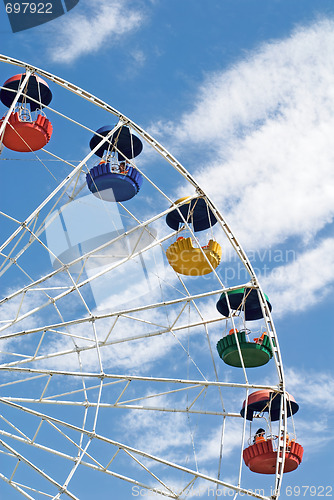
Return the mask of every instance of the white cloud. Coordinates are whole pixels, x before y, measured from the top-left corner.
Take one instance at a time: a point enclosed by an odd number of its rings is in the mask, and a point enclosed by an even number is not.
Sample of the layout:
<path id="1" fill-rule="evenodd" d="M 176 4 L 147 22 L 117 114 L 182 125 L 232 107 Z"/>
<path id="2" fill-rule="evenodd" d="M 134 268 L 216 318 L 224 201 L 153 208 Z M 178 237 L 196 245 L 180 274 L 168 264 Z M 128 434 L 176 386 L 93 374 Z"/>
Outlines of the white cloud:
<path id="1" fill-rule="evenodd" d="M 331 373 L 312 370 L 307 371 L 293 368 L 287 368 L 285 372 L 287 386 L 287 390 L 294 396 L 297 402 L 301 407 L 301 414 L 298 413 L 294 420 L 296 425 L 297 441 L 305 448 L 305 460 L 311 454 L 317 453 L 322 449 L 331 447 L 334 439 L 333 424 L 333 420 L 332 416 L 334 407 L 334 378 Z M 303 416 L 307 411 L 307 418 L 303 420 Z M 288 425 L 290 425 L 290 419 L 288 419 Z"/>
<path id="2" fill-rule="evenodd" d="M 202 441 L 198 453 L 201 463 L 204 463 L 209 460 L 216 460 L 220 454 L 221 438 L 221 428 L 217 428 L 210 431 Z M 223 448 L 223 457 L 228 458 L 234 450 L 240 448 L 241 444 L 243 420 L 239 419 L 228 421 L 224 435 Z"/>
<path id="3" fill-rule="evenodd" d="M 52 46 L 49 51 L 52 60 L 57 62 L 70 63 L 85 54 L 93 54 L 102 48 L 103 44 L 111 44 L 139 28 L 144 19 L 144 15 L 138 8 L 134 8 L 127 0 L 120 2 L 116 0 L 81 0 L 79 6 L 68 14 L 60 19 L 55 26 L 55 30 L 52 39 Z"/>
<path id="4" fill-rule="evenodd" d="M 333 412 L 334 408 L 334 378 L 332 374 L 324 372 L 320 372 L 310 371 L 306 372 L 302 370 L 297 370 L 290 368 L 286 370 L 287 389 L 292 394 L 293 394 L 298 403 L 306 405 L 310 408 L 320 410 L 324 412 Z"/>
<path id="5" fill-rule="evenodd" d="M 296 260 L 285 266 L 276 267 L 267 277 L 262 277 L 261 281 L 262 285 L 265 290 L 270 290 L 270 298 L 275 307 L 275 316 L 290 311 L 301 311 L 311 306 L 320 302 L 332 292 L 332 285 L 334 278 L 334 238 L 329 238 L 324 240 L 315 248 L 305 252 L 297 257 Z"/>
<path id="6" fill-rule="evenodd" d="M 145 53 L 142 51 L 137 49 L 133 51 L 132 56 L 135 62 L 140 66 L 141 66 L 145 63 L 146 59 Z"/>
<path id="7" fill-rule="evenodd" d="M 108 340 L 115 343 L 100 347 L 103 366 L 106 369 L 125 371 L 129 370 L 135 374 L 144 374 L 151 373 L 152 368 L 169 356 L 168 366 L 163 367 L 164 375 L 174 376 L 176 371 L 181 376 L 186 377 L 187 365 L 179 367 L 180 360 L 186 363 L 187 357 L 187 343 L 191 336 L 193 344 L 204 335 L 203 330 L 194 327 L 190 333 L 187 328 L 177 331 L 174 335 L 167 330 L 176 315 L 181 311 L 181 307 L 169 309 L 167 315 L 164 308 L 144 311 L 140 313 L 131 314 L 127 317 L 120 317 L 109 336 L 110 329 L 114 322 L 115 318 L 95 322 L 98 339 L 102 342 L 108 335 Z M 98 366 L 98 360 L 94 342 L 94 334 L 92 326 L 79 324 L 66 328 L 67 336 L 56 334 L 48 334 L 41 347 L 40 354 L 46 356 L 50 353 L 60 353 L 48 360 L 41 361 L 42 365 L 51 366 L 56 369 L 64 369 L 70 367 L 76 370 L 78 362 L 73 341 L 80 348 L 88 347 L 88 350 L 83 350 L 80 355 L 83 368 L 89 371 Z M 203 378 L 194 363 L 191 352 L 189 359 L 193 377 Z M 186 324 L 189 317 L 189 311 L 180 314 L 180 324 Z M 80 339 L 75 336 L 84 336 L 88 340 Z M 160 331 L 165 333 L 154 335 L 154 333 Z M 71 352 L 62 356 L 63 352 Z M 198 319 L 197 314 L 192 314 Z M 196 360 L 196 349 L 194 355 Z M 132 338 L 137 340 L 128 340 Z"/>
<path id="8" fill-rule="evenodd" d="M 286 39 L 265 45 L 227 71 L 213 73 L 207 77 L 194 100 L 196 104 L 190 112 L 182 115 L 176 124 L 163 124 L 164 130 L 172 132 L 171 147 L 181 150 L 187 146 L 187 159 L 191 161 L 191 152 L 196 153 L 196 166 L 203 160 L 193 175 L 225 215 L 242 244 L 253 249 L 281 243 L 291 236 L 297 236 L 305 243 L 333 219 L 334 212 L 334 151 L 332 145 L 332 132 L 334 125 L 334 93 L 333 89 L 334 55 L 332 48 L 334 44 L 334 22 L 322 21 L 306 29 L 301 28 Z"/>
<path id="9" fill-rule="evenodd" d="M 122 421 L 126 440 L 130 440 L 137 435 L 137 447 L 154 455 L 161 456 L 173 462 L 180 463 L 189 468 L 198 467 L 202 472 L 209 466 L 211 461 L 217 462 L 220 454 L 222 431 L 221 427 L 215 419 L 208 428 L 208 423 L 195 416 L 187 417 L 185 413 L 144 411 L 128 414 Z M 241 447 L 242 429 L 243 423 L 242 419 L 229 419 L 225 428 L 223 444 L 223 462 L 229 460 L 232 453 Z M 143 404 L 169 408 L 170 403 L 170 397 L 160 396 L 153 399 L 142 400 Z M 183 400 L 184 406 L 186 406 L 186 400 Z"/>
<path id="10" fill-rule="evenodd" d="M 324 415 L 319 418 L 309 418 L 306 420 L 298 420 L 297 427 L 297 442 L 301 444 L 305 451 L 304 460 L 314 460 L 314 457 L 310 457 L 310 456 L 318 453 L 326 447 L 331 447 L 334 439 L 334 434 L 331 426 Z"/>
<path id="11" fill-rule="evenodd" d="M 139 449 L 143 449 L 152 454 L 162 456 L 166 459 L 174 461 L 180 459 L 187 461 L 187 454 L 191 452 L 191 438 L 186 416 L 181 413 L 168 413 L 162 412 L 142 411 L 144 412 L 130 413 L 122 420 L 122 426 L 126 434 L 126 439 L 130 440 L 137 435 L 137 445 Z M 158 398 L 154 398 L 155 401 L 143 399 L 142 403 L 147 405 L 151 404 L 163 407 L 168 405 L 168 398 L 163 395 Z"/>
<path id="12" fill-rule="evenodd" d="M 223 214 L 246 251 L 256 252 L 292 242 L 298 256 L 293 263 L 277 268 L 273 274 L 263 277 L 261 281 L 275 307 L 276 314 L 284 310 L 300 311 L 321 301 L 330 291 L 330 285 L 333 281 L 333 240 L 329 238 L 315 245 L 314 241 L 320 231 L 332 224 L 334 215 L 334 150 L 332 146 L 332 131 L 334 127 L 334 52 L 334 21 L 322 20 L 306 28 L 301 26 L 285 39 L 265 44 L 228 69 L 207 75 L 194 99 L 195 106 L 173 123 L 155 125 L 155 133 L 164 134 L 170 148 L 187 158 L 186 166 Z M 178 194 L 184 196 L 186 187 L 182 187 Z"/>

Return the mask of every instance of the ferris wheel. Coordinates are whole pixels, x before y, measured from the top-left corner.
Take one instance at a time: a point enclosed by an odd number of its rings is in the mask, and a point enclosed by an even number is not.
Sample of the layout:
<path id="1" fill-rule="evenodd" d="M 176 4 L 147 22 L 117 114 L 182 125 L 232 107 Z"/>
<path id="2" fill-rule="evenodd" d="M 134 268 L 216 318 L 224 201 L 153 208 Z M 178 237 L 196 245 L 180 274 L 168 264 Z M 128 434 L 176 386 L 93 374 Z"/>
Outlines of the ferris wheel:
<path id="1" fill-rule="evenodd" d="M 2 181 L 0 264 L 1 287 L 0 310 L 0 433 L 1 479 L 13 499 L 23 497 L 31 499 L 150 498 L 234 497 L 278 498 L 284 473 L 293 471 L 301 464 L 303 449 L 296 439 L 293 420 L 299 404 L 286 391 L 279 345 L 271 315 L 272 304 L 262 289 L 248 259 L 232 229 L 189 172 L 148 132 L 106 103 L 81 88 L 47 72 L 8 57 L 0 56 L 2 84 L 0 94 L 2 117 L 0 124 Z"/>

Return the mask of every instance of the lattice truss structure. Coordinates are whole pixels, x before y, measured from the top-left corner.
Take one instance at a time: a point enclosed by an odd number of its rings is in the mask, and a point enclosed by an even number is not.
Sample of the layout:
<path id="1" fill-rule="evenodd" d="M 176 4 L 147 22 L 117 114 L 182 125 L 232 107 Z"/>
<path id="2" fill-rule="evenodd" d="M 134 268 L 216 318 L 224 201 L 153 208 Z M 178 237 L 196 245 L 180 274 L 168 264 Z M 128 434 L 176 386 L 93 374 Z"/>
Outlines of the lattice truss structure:
<path id="1" fill-rule="evenodd" d="M 14 490 L 13 494 L 31 499 L 89 498 L 100 489 L 99 498 L 108 498 L 103 493 L 113 488 L 119 498 L 127 498 L 143 489 L 158 497 L 185 498 L 202 488 L 211 489 L 217 498 L 220 489 L 232 490 L 235 499 L 241 492 L 257 498 L 269 497 L 250 489 L 247 483 L 249 474 L 242 462 L 242 451 L 248 440 L 248 428 L 239 411 L 243 402 L 252 390 L 269 389 L 285 394 L 284 377 L 277 338 L 266 300 L 250 263 L 228 224 L 185 168 L 162 146 L 139 126 L 110 106 L 87 92 L 55 76 L 1 55 L 3 75 L 8 78 L 15 64 L 26 77 L 36 73 L 47 80 L 55 95 L 59 95 L 57 109 L 47 105 L 45 111 L 53 123 L 54 137 L 46 147 L 37 152 L 19 153 L 2 148 L 1 163 L 6 190 L 0 213 L 1 234 L 0 257 L 1 296 L 0 305 L 0 403 L 0 428 L 1 478 Z M 189 277 L 175 273 L 166 260 L 166 248 L 181 234 L 189 234 L 195 242 L 204 243 L 184 219 L 179 232 L 165 225 L 166 214 L 182 205 L 174 203 L 180 185 L 192 198 L 202 197 L 218 221 L 213 234 L 224 250 L 221 265 L 207 276 Z M 247 287 L 257 291 L 264 318 L 256 324 L 256 331 L 268 331 L 274 358 L 265 376 L 243 367 L 226 370 L 217 354 L 216 342 L 230 329 L 244 325 L 242 312 L 229 310 L 229 317 L 224 317 L 217 312 L 215 304 L 222 293 Z M 144 150 L 138 160 L 127 158 L 128 163 L 137 168 L 144 178 L 143 188 L 131 202 L 109 203 L 87 191 L 86 174 L 96 162 L 95 151 L 124 125 L 144 142 Z M 114 122 L 110 133 L 91 152 L 88 147 L 89 140 L 99 126 Z M 225 283 L 219 270 L 241 264 L 244 273 L 232 283 Z M 285 403 L 282 397 L 278 445 L 283 452 L 286 427 Z M 280 459 L 271 481 L 277 498 L 280 489 L 284 460 Z M 7 119 L 24 91 L 23 81 L 12 109 L 2 111 Z M 6 119 L 0 129 L 2 136 Z"/>

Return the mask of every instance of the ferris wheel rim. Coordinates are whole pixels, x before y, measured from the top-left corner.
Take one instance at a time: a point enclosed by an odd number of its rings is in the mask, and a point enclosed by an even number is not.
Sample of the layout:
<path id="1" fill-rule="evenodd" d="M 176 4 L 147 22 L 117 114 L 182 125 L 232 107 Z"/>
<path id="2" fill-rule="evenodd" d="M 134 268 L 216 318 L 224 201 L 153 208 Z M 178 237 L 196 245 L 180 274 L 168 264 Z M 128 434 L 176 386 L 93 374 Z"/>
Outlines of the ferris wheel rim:
<path id="1" fill-rule="evenodd" d="M 284 396 L 286 392 L 283 368 L 280 354 L 278 341 L 270 311 L 268 308 L 265 295 L 262 289 L 249 259 L 228 224 L 215 206 L 189 173 L 167 150 L 142 128 L 130 119 L 103 101 L 86 91 L 52 74 L 31 65 L 15 59 L 0 55 L 0 62 L 12 64 L 43 76 L 54 83 L 114 115 L 119 119 L 120 126 L 125 125 L 129 125 L 135 131 L 168 162 L 195 188 L 197 195 L 205 199 L 211 209 L 217 218 L 226 235 L 243 264 L 249 273 L 251 278 L 249 286 L 257 290 L 263 315 L 268 326 L 276 343 L 276 355 L 280 369 L 278 370 L 279 382 L 276 388 L 278 393 Z M 234 486 L 219 480 L 214 480 L 215 483 L 232 489 L 239 493 L 248 493 L 242 488 Z M 280 422 L 280 431 L 286 432 L 286 412 L 282 411 L 283 418 Z M 247 389 L 270 388 L 274 386 L 269 386 L 245 384 L 242 386 Z M 283 465 L 278 464 L 278 468 L 275 475 L 279 478 L 284 466 L 284 454 L 283 459 Z M 227 289 L 222 288 L 218 293 L 226 293 L 231 287 Z M 280 480 L 276 480 L 276 490 L 279 490 Z M 250 495 L 259 498 L 268 498 L 254 494 Z M 78 165 L 74 170 L 73 177 L 79 169 Z M 12 369 L 0 366 L 0 370 Z M 176 205 L 172 200 L 168 200 L 172 203 L 174 209 Z M 199 473 L 196 477 L 206 478 Z M 94 149 L 89 155 L 94 155 Z M 16 367 L 12 367 L 13 371 L 16 371 Z M 236 288 L 240 288 L 246 285 L 241 285 Z M 117 376 L 126 380 L 126 376 L 121 377 Z M 284 410 L 284 401 L 281 410 Z M 84 377 L 88 374 L 80 374 Z M 69 371 L 64 374 L 70 375 Z M 79 432 L 84 432 L 81 428 Z M 189 469 L 191 473 L 195 472 Z M 191 294 L 188 298 L 192 298 Z"/>

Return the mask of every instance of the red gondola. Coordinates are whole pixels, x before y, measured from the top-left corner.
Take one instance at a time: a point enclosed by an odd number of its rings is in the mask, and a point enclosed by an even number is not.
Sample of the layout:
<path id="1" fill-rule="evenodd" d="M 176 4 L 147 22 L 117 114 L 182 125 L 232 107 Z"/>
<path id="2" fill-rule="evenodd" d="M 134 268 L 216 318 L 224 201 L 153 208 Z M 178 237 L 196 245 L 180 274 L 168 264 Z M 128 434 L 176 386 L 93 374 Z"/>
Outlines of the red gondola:
<path id="1" fill-rule="evenodd" d="M 49 141 L 51 137 L 53 128 L 51 123 L 45 116 L 38 114 L 36 121 L 27 121 L 21 120 L 18 111 L 10 115 L 9 119 L 4 132 L 3 141 L 4 146 L 11 150 L 22 152 L 36 151 L 44 147 Z M 3 117 L 0 123 L 0 127 L 4 119 Z"/>
<path id="2" fill-rule="evenodd" d="M 31 75 L 24 90 L 18 100 L 19 103 L 23 103 L 30 106 L 32 112 L 45 106 L 49 105 L 52 99 L 52 93 L 46 81 L 35 75 Z M 10 107 L 15 97 L 18 90 L 26 75 L 24 74 L 17 74 L 8 79 L 3 85 L 3 87 L 0 91 L 0 100 L 6 107 Z"/>
<path id="3" fill-rule="evenodd" d="M 269 439 L 250 446 L 243 451 L 243 456 L 245 464 L 247 465 L 252 472 L 264 474 L 274 474 L 276 471 L 277 451 L 273 450 L 273 443 L 271 439 Z M 285 453 L 284 473 L 293 471 L 300 465 L 303 455 L 303 447 L 295 441 L 292 441 Z"/>
<path id="4" fill-rule="evenodd" d="M 280 414 L 280 400 L 281 398 L 280 393 L 269 390 L 260 390 L 252 393 L 248 396 L 246 419 L 252 421 L 253 419 L 254 413 L 260 413 L 265 412 L 269 413 L 271 421 L 275 421 L 279 420 Z M 287 397 L 287 416 L 289 417 L 297 412 L 299 408 L 299 406 L 292 395 L 286 393 Z M 244 401 L 243 406 L 240 412 L 241 416 L 243 417 L 245 413 L 245 405 L 246 401 Z"/>
<path id="5" fill-rule="evenodd" d="M 16 104 L 16 107 L 9 117 L 2 137 L 2 141 L 5 147 L 14 151 L 21 152 L 27 152 L 40 150 L 48 143 L 51 137 L 53 129 L 51 122 L 46 118 L 41 110 L 51 102 L 52 97 L 52 93 L 47 83 L 37 75 L 31 75 L 28 80 Z M 10 108 L 26 75 L 24 74 L 19 74 L 12 77 L 5 82 L 0 92 L 0 99 L 3 104 Z M 5 118 L 4 116 L 0 122 L 0 127 Z"/>

